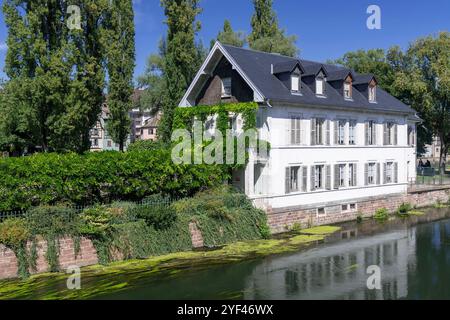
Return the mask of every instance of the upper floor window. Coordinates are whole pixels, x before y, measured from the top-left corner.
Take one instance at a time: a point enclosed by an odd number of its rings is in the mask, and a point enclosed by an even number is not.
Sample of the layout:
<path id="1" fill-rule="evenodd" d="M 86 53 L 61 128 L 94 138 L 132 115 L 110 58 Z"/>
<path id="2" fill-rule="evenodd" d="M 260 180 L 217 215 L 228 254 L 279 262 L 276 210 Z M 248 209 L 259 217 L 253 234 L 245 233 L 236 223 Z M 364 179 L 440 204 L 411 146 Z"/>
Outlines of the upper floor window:
<path id="1" fill-rule="evenodd" d="M 376 133 L 377 135 L 376 126 L 376 122 L 374 121 L 369 121 L 367 122 L 366 123 L 366 145 L 376 145 Z"/>
<path id="2" fill-rule="evenodd" d="M 353 120 L 349 122 L 349 145 L 356 145 L 356 126 L 357 122 Z"/>
<path id="3" fill-rule="evenodd" d="M 415 146 L 416 144 L 416 132 L 414 127 L 410 126 L 409 128 L 408 126 L 408 145 L 411 146 Z"/>
<path id="4" fill-rule="evenodd" d="M 290 126 L 290 144 L 293 145 L 297 145 L 301 144 L 301 135 L 302 137 L 301 130 L 301 117 L 296 115 L 291 115 Z"/>
<path id="5" fill-rule="evenodd" d="M 329 144 L 329 122 L 322 118 L 313 118 L 311 122 L 311 145 L 322 145 Z M 325 133 L 325 129 L 326 127 L 326 131 Z"/>
<path id="6" fill-rule="evenodd" d="M 344 120 L 339 120 L 337 124 L 338 124 L 338 128 L 337 132 L 338 136 L 337 137 L 337 141 L 339 145 L 344 145 L 345 143 L 345 133 L 346 121 Z"/>
<path id="7" fill-rule="evenodd" d="M 347 99 L 352 99 L 352 82 L 350 77 L 348 77 L 344 83 L 344 98 Z"/>
<path id="8" fill-rule="evenodd" d="M 397 126 L 395 123 L 391 122 L 388 122 L 384 124 L 384 145 L 397 145 L 397 139 L 398 141 L 397 134 Z"/>
<path id="9" fill-rule="evenodd" d="M 369 83 L 368 96 L 369 102 L 373 102 L 372 103 L 376 102 L 376 95 L 377 97 L 376 89 L 376 85 L 373 81 L 370 85 Z"/>
<path id="10" fill-rule="evenodd" d="M 227 78 L 223 78 L 222 81 L 222 97 L 231 97 L 232 93 L 231 78 L 229 77 Z"/>
<path id="11" fill-rule="evenodd" d="M 316 79 L 316 94 L 319 95 L 324 95 L 324 78 L 322 76 L 318 76 Z"/>
<path id="12" fill-rule="evenodd" d="M 292 74 L 291 77 L 291 91 L 294 92 L 299 92 L 300 90 L 300 76 L 297 74 Z"/>

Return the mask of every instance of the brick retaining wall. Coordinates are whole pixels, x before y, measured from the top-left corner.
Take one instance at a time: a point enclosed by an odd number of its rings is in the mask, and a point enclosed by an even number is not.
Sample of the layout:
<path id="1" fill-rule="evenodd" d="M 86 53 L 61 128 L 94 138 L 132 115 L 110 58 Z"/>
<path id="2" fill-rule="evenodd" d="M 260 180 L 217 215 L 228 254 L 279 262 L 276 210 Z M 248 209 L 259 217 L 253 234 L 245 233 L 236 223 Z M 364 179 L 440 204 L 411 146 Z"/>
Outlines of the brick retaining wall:
<path id="1" fill-rule="evenodd" d="M 87 239 L 80 239 L 80 252 L 78 256 L 75 256 L 74 243 L 72 239 L 68 238 L 60 239 L 59 263 L 61 270 L 65 270 L 71 266 L 77 266 L 81 267 L 98 264 L 98 261 L 96 251 L 91 241 Z M 0 279 L 11 278 L 17 277 L 17 260 L 14 252 L 0 244 Z M 32 273 L 43 273 L 48 271 L 49 267 L 45 257 L 47 250 L 47 244 L 45 240 L 40 240 L 37 244 L 37 249 L 36 272 Z M 31 242 L 28 246 L 28 250 L 31 246 Z"/>
<path id="2" fill-rule="evenodd" d="M 444 202 L 448 202 L 450 195 L 450 187 L 442 187 L 441 189 L 416 191 L 406 194 L 402 194 L 385 197 L 371 197 L 354 201 L 348 201 L 340 203 L 317 205 L 313 207 L 299 207 L 276 209 L 268 209 L 268 221 L 273 233 L 280 233 L 288 231 L 294 224 L 299 224 L 303 227 L 330 224 L 354 220 L 360 215 L 363 217 L 372 217 L 378 209 L 385 208 L 394 213 L 402 203 L 409 203 L 414 206 L 421 207 L 431 206 L 439 201 Z M 357 204 L 356 210 L 342 212 L 342 205 Z M 327 211 L 325 215 L 318 215 L 318 208 L 323 208 Z"/>

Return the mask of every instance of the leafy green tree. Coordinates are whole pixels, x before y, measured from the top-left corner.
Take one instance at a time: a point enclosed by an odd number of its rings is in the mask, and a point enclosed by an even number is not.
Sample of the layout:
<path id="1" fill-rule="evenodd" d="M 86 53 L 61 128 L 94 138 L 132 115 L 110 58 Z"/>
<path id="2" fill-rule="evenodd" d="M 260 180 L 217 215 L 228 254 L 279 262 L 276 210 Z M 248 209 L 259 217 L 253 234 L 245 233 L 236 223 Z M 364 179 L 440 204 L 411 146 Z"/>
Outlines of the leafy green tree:
<path id="1" fill-rule="evenodd" d="M 224 29 L 218 33 L 217 40 L 218 41 L 222 43 L 238 47 L 242 47 L 244 46 L 246 42 L 246 38 L 243 32 L 235 32 L 232 28 L 231 24 L 229 20 L 225 20 L 223 28 Z M 211 43 L 211 48 L 214 44 L 215 42 L 214 39 Z"/>
<path id="2" fill-rule="evenodd" d="M 253 0 L 255 11 L 251 21 L 252 31 L 248 39 L 249 44 L 252 49 L 273 53 L 277 53 L 289 56 L 294 56 L 298 55 L 299 51 L 295 44 L 297 37 L 295 36 L 289 36 L 285 35 L 285 30 L 279 28 L 277 16 L 273 9 L 273 0 Z"/>
<path id="3" fill-rule="evenodd" d="M 168 27 L 167 35 L 161 43 L 159 54 L 150 56 L 147 68 L 145 75 L 140 77 L 139 83 L 148 88 L 143 98 L 144 104 L 154 102 L 158 105 L 152 106 L 154 112 L 162 110 L 163 114 L 159 130 L 159 137 L 165 141 L 170 141 L 171 137 L 174 111 L 194 77 L 205 57 L 205 49 L 201 43 L 196 43 L 195 38 L 196 33 L 200 30 L 201 26 L 200 22 L 196 20 L 197 15 L 202 11 L 198 4 L 199 0 L 161 0 L 161 4 L 164 9 L 166 17 L 166 23 Z"/>
<path id="4" fill-rule="evenodd" d="M 329 61 L 327 62 L 344 66 L 362 74 L 371 73 L 375 75 L 380 86 L 384 89 L 390 92 L 392 84 L 394 80 L 395 71 L 391 63 L 386 56 L 386 52 L 382 49 L 372 49 L 368 50 L 360 50 L 353 52 L 348 52 L 338 59 Z"/>
<path id="5" fill-rule="evenodd" d="M 129 112 L 132 108 L 131 97 L 133 93 L 133 74 L 135 66 L 135 39 L 134 16 L 132 0 L 112 0 L 107 21 L 107 27 L 105 33 L 105 43 L 107 62 L 107 68 L 109 77 L 108 92 L 108 97 L 107 101 L 111 116 L 107 123 L 107 129 L 114 142 L 118 143 L 121 151 L 124 150 L 125 143 L 130 133 L 131 120 L 129 116 Z"/>
<path id="6" fill-rule="evenodd" d="M 412 106 L 420 115 L 429 131 L 428 136 L 434 135 L 440 138 L 441 144 L 441 153 L 440 164 L 441 172 L 444 173 L 446 164 L 446 158 L 448 154 L 450 145 L 450 32 L 441 32 L 436 37 L 430 36 L 421 38 L 412 43 L 404 55 L 397 55 L 401 68 L 396 74 L 393 86 L 394 93 L 402 96 L 404 101 Z"/>
<path id="7" fill-rule="evenodd" d="M 101 36 L 103 25 L 103 16 L 108 0 L 79 0 L 73 2 L 80 7 L 81 30 L 69 28 L 67 24 L 73 13 L 67 12 L 68 4 L 63 0 L 29 1 L 4 0 L 3 11 L 8 29 L 8 50 L 5 63 L 5 72 L 10 80 L 5 84 L 2 98 L 0 128 L 10 148 L 35 147 L 40 146 L 43 151 L 56 150 L 73 150 L 81 153 L 90 147 L 89 130 L 95 124 L 103 100 L 104 78 L 104 56 L 101 44 Z"/>

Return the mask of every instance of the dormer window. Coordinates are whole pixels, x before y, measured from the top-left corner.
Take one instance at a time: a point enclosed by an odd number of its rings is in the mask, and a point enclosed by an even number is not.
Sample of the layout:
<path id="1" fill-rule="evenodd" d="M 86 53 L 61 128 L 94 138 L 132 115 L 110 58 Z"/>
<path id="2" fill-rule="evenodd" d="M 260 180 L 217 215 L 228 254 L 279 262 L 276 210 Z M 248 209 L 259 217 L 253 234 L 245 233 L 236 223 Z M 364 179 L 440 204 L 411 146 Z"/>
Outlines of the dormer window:
<path id="1" fill-rule="evenodd" d="M 351 100 L 352 98 L 352 82 L 350 76 L 349 79 L 348 77 L 344 83 L 344 98 L 348 100 Z"/>
<path id="2" fill-rule="evenodd" d="M 316 94 L 319 95 L 323 95 L 324 93 L 324 79 L 322 78 L 317 78 L 316 81 Z"/>
<path id="3" fill-rule="evenodd" d="M 291 91 L 294 93 L 298 93 L 300 90 L 300 75 L 296 74 L 292 74 L 291 77 Z"/>
<path id="4" fill-rule="evenodd" d="M 316 95 L 318 95 L 323 96 L 325 91 L 325 78 L 323 73 L 321 72 L 316 78 Z"/>
<path id="5" fill-rule="evenodd" d="M 373 81 L 369 84 L 368 95 L 369 102 L 374 103 L 376 102 L 376 83 Z"/>
<path id="6" fill-rule="evenodd" d="M 227 78 L 223 78 L 222 81 L 222 98 L 226 98 L 231 97 L 232 93 L 231 86 L 231 78 L 229 77 Z"/>

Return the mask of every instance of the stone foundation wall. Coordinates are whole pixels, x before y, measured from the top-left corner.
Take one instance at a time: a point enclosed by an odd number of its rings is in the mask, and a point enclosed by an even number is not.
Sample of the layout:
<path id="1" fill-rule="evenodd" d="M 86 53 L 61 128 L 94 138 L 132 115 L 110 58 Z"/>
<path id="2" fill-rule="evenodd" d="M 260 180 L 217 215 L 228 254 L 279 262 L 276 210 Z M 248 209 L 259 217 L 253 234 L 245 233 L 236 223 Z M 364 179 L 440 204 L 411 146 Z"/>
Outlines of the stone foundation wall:
<path id="1" fill-rule="evenodd" d="M 402 203 L 409 203 L 414 206 L 421 207 L 431 206 L 439 201 L 444 202 L 448 202 L 450 195 L 450 187 L 444 187 L 440 189 L 417 191 L 406 194 L 393 195 L 388 197 L 370 197 L 353 201 L 347 201 L 340 203 L 316 205 L 312 207 L 297 207 L 278 209 L 267 209 L 269 226 L 274 234 L 288 231 L 294 225 L 299 224 L 303 227 L 337 223 L 354 220 L 359 216 L 366 217 L 372 217 L 378 209 L 385 208 L 394 213 Z M 356 204 L 355 210 L 342 211 L 342 205 L 349 205 Z M 323 208 L 326 214 L 319 214 L 318 208 Z"/>

